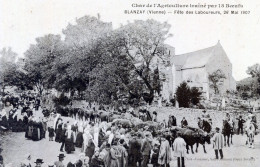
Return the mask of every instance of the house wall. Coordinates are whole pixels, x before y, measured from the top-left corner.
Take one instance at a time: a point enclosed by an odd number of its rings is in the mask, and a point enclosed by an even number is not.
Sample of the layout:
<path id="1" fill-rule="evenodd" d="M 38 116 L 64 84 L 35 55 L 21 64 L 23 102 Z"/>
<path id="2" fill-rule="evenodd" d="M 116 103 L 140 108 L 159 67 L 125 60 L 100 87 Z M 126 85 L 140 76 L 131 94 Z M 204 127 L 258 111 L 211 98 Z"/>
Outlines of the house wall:
<path id="1" fill-rule="evenodd" d="M 166 80 L 163 84 L 163 97 L 168 100 L 167 96 L 174 95 L 176 92 L 177 87 L 184 81 L 190 81 L 188 83 L 190 87 L 198 87 L 202 88 L 203 95 L 208 99 L 209 99 L 211 93 L 215 92 L 209 87 L 208 74 L 220 69 L 223 71 L 227 78 L 224 80 L 223 84 L 224 85 L 220 87 L 220 93 L 225 93 L 227 89 L 228 90 L 235 90 L 236 88 L 236 83 L 233 77 L 232 76 L 232 65 L 220 43 L 218 43 L 215 47 L 215 48 L 212 52 L 212 56 L 204 67 L 195 68 L 189 69 L 185 69 L 181 70 L 180 67 L 174 65 L 173 58 L 169 59 L 171 60 L 171 65 L 170 70 L 167 70 L 167 73 Z M 174 56 L 174 50 L 170 53 Z"/>
<path id="2" fill-rule="evenodd" d="M 209 92 L 208 83 L 208 77 L 207 72 L 205 67 L 200 67 L 202 68 L 198 68 L 188 69 L 182 70 L 182 81 L 186 81 L 190 87 L 196 87 L 200 89 L 205 97 L 208 97 Z"/>
<path id="3" fill-rule="evenodd" d="M 208 74 L 210 74 L 219 69 L 225 74 L 226 78 L 227 79 L 224 79 L 223 85 L 219 86 L 219 90 L 222 95 L 227 91 L 225 90 L 235 90 L 235 82 L 233 77 L 232 76 L 232 65 L 225 52 L 220 44 L 218 44 L 212 54 L 213 54 L 210 59 L 206 65 L 206 70 Z M 210 94 L 212 94 L 214 92 L 211 88 L 210 90 Z"/>

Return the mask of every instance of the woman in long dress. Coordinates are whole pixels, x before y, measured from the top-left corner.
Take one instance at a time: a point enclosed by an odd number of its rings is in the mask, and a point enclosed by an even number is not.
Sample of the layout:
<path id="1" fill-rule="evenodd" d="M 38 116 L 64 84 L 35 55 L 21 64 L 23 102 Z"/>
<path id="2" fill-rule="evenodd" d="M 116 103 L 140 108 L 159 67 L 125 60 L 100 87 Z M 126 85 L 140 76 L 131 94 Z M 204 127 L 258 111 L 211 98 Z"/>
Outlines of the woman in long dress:
<path id="1" fill-rule="evenodd" d="M 93 154 L 94 156 L 95 149 L 95 145 L 93 141 L 93 138 L 90 138 L 88 142 L 88 143 L 87 147 L 85 151 L 85 155 L 89 157 L 90 158 L 92 158 Z"/>
<path id="2" fill-rule="evenodd" d="M 72 152 L 73 151 L 75 151 L 74 142 L 73 143 L 75 136 L 75 135 L 73 131 L 71 129 L 71 125 L 69 125 L 66 132 L 65 137 L 66 135 L 65 144 L 65 150 L 68 154 Z"/>
<path id="3" fill-rule="evenodd" d="M 76 141 L 75 146 L 79 148 L 81 148 L 83 143 L 83 126 L 81 123 L 78 128 L 78 132 L 76 136 L 77 136 L 76 139 Z"/>
<path id="4" fill-rule="evenodd" d="M 33 123 L 32 127 L 33 127 L 32 135 L 32 139 L 33 141 L 37 141 L 40 140 L 40 126 L 38 121 L 36 119 Z"/>
<path id="5" fill-rule="evenodd" d="M 55 141 L 60 143 L 61 142 L 62 128 L 62 123 L 59 123 L 55 132 L 56 134 Z"/>

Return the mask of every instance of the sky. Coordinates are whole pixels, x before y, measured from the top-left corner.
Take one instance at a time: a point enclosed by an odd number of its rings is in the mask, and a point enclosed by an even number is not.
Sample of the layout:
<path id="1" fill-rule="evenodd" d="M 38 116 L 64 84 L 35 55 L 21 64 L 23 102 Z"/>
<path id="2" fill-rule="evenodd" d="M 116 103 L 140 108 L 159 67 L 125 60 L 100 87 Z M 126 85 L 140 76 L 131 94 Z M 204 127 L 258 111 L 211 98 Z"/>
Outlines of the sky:
<path id="1" fill-rule="evenodd" d="M 215 45 L 219 40 L 227 54 L 233 66 L 233 76 L 237 81 L 249 76 L 246 73 L 247 67 L 260 62 L 260 57 L 259 52 L 260 48 L 260 1 L 256 0 L 18 0 L 0 0 L 0 49 L 4 47 L 10 47 L 21 57 L 31 44 L 35 44 L 35 38 L 43 36 L 47 34 L 62 34 L 62 30 L 70 23 L 74 24 L 76 19 L 86 15 L 97 16 L 99 12 L 102 21 L 108 22 L 112 22 L 114 28 L 118 28 L 121 24 L 125 24 L 129 21 L 138 20 L 154 19 L 161 22 L 167 21 L 171 26 L 170 33 L 174 35 L 165 42 L 175 48 L 176 54 L 180 54 L 194 51 Z M 148 4 L 146 3 L 177 4 L 205 4 L 242 4 L 245 10 L 250 10 L 250 15 L 176 15 L 172 14 L 160 15 L 130 15 L 124 14 L 124 10 L 146 10 L 149 8 L 134 8 L 130 6 L 133 4 Z M 229 10 L 237 10 L 230 8 Z"/>

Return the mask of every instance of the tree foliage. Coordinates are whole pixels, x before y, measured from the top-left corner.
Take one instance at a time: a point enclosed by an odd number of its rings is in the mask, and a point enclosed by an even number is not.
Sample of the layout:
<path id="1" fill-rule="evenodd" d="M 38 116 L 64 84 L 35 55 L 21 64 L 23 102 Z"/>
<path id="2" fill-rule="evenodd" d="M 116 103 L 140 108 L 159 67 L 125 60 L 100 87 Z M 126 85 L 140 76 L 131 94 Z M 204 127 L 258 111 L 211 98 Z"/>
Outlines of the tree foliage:
<path id="1" fill-rule="evenodd" d="M 222 83 L 224 78 L 225 80 L 226 78 L 226 77 L 222 70 L 219 69 L 217 70 L 212 73 L 208 75 L 208 78 L 210 82 L 210 88 L 212 88 L 213 89 L 215 94 L 218 94 L 219 92 L 219 87 Z"/>
<path id="2" fill-rule="evenodd" d="M 199 104 L 199 103 L 201 99 L 202 92 L 200 92 L 198 88 L 193 87 L 193 88 L 190 89 L 191 101 L 192 104 L 195 105 Z"/>
<path id="3" fill-rule="evenodd" d="M 252 76 L 252 78 L 256 80 L 257 82 L 254 83 L 252 87 L 253 87 L 253 94 L 257 94 L 260 95 L 260 64 L 255 64 L 255 65 L 248 67 L 247 72 L 246 70 L 247 74 L 248 74 Z"/>
<path id="4" fill-rule="evenodd" d="M 180 86 L 177 87 L 176 93 L 176 97 L 180 107 L 188 108 L 190 105 L 191 97 L 191 93 L 190 88 L 187 84 L 186 82 L 182 82 L 180 85 Z"/>
<path id="5" fill-rule="evenodd" d="M 169 33 L 170 26 L 167 22 L 162 23 L 152 20 L 143 21 L 141 20 L 137 20 L 132 23 L 127 23 L 129 24 L 123 26 L 114 32 L 114 42 L 120 55 L 124 56 L 131 66 L 131 73 L 133 77 L 140 81 L 142 88 L 142 93 L 136 94 L 130 90 L 130 93 L 136 96 L 140 97 L 142 96 L 146 101 L 150 103 L 153 99 L 155 90 L 158 91 L 158 84 L 154 84 L 153 79 L 158 79 L 155 77 L 156 73 L 156 62 L 161 59 L 162 60 L 167 59 L 167 54 L 164 53 L 166 48 L 164 43 L 167 38 L 171 36 Z"/>
<path id="6" fill-rule="evenodd" d="M 42 37 L 36 38 L 36 44 L 30 46 L 30 48 L 26 51 L 25 56 L 25 65 L 24 69 L 27 71 L 27 75 L 29 79 L 37 89 L 39 91 L 40 95 L 45 87 L 45 89 L 51 88 L 56 78 L 56 74 L 61 72 L 56 69 L 55 66 L 59 61 L 59 59 L 64 52 L 66 51 L 63 46 L 60 35 L 57 35 L 49 34 Z"/>
<path id="7" fill-rule="evenodd" d="M 14 52 L 13 52 L 11 48 L 3 48 L 0 52 L 0 82 L 2 89 L 3 93 L 6 86 L 10 86 L 14 84 L 18 78 L 15 77 L 16 74 L 18 70 L 18 68 L 15 62 L 17 57 L 17 54 Z"/>
<path id="8" fill-rule="evenodd" d="M 77 93 L 79 97 L 88 100 L 108 104 L 114 101 L 118 101 L 127 99 L 131 103 L 134 99 L 138 100 L 143 98 L 148 102 L 152 102 L 155 91 L 160 93 L 161 83 L 160 77 L 161 73 L 158 69 L 158 62 L 165 62 L 170 56 L 164 53 L 166 47 L 164 43 L 167 38 L 171 36 L 169 33 L 170 26 L 167 22 L 162 23 L 152 20 L 143 21 L 139 20 L 127 24 L 113 30 L 111 23 L 103 22 L 98 18 L 87 16 L 76 19 L 76 24 L 70 24 L 62 31 L 65 37 L 63 41 L 59 35 L 49 34 L 42 37 L 36 38 L 36 44 L 31 45 L 25 54 L 25 70 L 32 84 L 37 87 L 40 93 L 45 89 L 53 88 L 64 93 L 66 92 Z"/>

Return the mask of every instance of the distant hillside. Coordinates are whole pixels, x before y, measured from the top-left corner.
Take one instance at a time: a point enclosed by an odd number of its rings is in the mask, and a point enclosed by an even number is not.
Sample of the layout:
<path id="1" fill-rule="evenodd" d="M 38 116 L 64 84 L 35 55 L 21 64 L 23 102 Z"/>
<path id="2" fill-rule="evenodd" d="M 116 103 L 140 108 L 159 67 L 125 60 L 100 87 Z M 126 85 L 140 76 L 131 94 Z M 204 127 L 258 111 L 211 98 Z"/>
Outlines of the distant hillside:
<path id="1" fill-rule="evenodd" d="M 236 82 L 237 86 L 242 85 L 249 85 L 255 82 L 257 82 L 257 78 L 247 77 L 249 78 L 246 78 Z"/>

